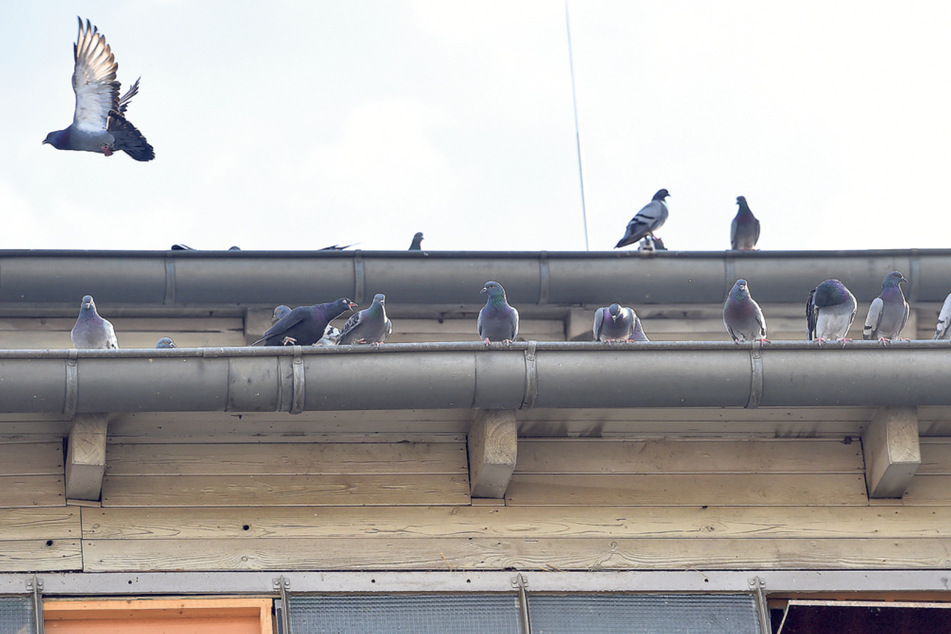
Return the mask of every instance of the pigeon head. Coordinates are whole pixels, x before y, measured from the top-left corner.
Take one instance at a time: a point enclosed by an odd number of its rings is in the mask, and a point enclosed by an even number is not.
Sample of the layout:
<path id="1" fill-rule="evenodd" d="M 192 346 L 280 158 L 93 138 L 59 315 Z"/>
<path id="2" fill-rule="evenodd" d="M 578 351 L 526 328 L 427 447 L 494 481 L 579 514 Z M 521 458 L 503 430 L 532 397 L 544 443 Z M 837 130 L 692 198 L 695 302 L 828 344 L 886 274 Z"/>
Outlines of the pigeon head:
<path id="1" fill-rule="evenodd" d="M 167 337 L 162 337 L 164 338 L 159 339 L 156 345 L 156 349 L 171 349 L 177 347 L 171 338 Z"/>
<path id="2" fill-rule="evenodd" d="M 740 195 L 742 196 L 737 196 L 736 200 L 737 204 L 742 206 L 742 205 L 746 203 L 746 201 L 745 196 Z"/>
<path id="3" fill-rule="evenodd" d="M 385 304 L 385 294 L 379 293 L 375 295 L 374 294 L 373 303 L 376 304 Z"/>
<path id="4" fill-rule="evenodd" d="M 655 194 L 651 200 L 658 200 L 662 201 L 666 198 L 669 197 L 669 193 L 667 189 L 659 189 Z"/>
<path id="5" fill-rule="evenodd" d="M 87 295 L 83 297 L 81 305 L 81 312 L 88 311 L 96 312 L 96 306 L 92 296 L 91 295 Z"/>
<path id="6" fill-rule="evenodd" d="M 883 288 L 894 287 L 899 286 L 901 282 L 908 282 L 899 271 L 894 271 L 885 276 L 882 286 Z"/>
<path id="7" fill-rule="evenodd" d="M 744 279 L 738 279 L 735 283 L 733 288 L 730 294 L 734 297 L 749 297 L 748 282 Z"/>
<path id="8" fill-rule="evenodd" d="M 842 282 L 836 279 L 829 279 L 821 283 L 816 287 L 813 299 L 814 304 L 820 308 L 841 303 L 848 296 L 848 291 Z"/>
<path id="9" fill-rule="evenodd" d="M 348 298 L 340 298 L 334 303 L 344 307 L 344 309 L 348 309 L 352 311 L 355 308 L 359 305 Z"/>
<path id="10" fill-rule="evenodd" d="M 275 307 L 272 315 L 272 324 L 277 322 L 291 312 L 291 308 L 285 305 L 280 305 Z"/>
<path id="11" fill-rule="evenodd" d="M 67 130 L 61 130 L 50 132 L 42 143 L 43 144 L 50 144 L 57 149 L 64 149 L 67 145 Z"/>
<path id="12" fill-rule="evenodd" d="M 505 293 L 503 287 L 498 282 L 492 281 L 488 281 L 484 286 L 480 293 L 487 293 L 490 298 L 495 299 L 500 298 L 505 299 Z"/>
<path id="13" fill-rule="evenodd" d="M 620 306 L 615 303 L 609 306 L 608 311 L 611 317 L 612 321 L 616 321 L 620 315 Z"/>

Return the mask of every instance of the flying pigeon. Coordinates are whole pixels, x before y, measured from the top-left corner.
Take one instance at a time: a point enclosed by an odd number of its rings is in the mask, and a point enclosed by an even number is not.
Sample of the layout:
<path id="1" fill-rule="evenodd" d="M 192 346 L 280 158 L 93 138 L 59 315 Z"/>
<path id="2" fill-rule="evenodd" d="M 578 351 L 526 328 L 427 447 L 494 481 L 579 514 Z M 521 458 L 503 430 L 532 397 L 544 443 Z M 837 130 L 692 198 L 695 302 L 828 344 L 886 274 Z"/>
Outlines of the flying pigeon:
<path id="1" fill-rule="evenodd" d="M 378 345 L 384 342 L 392 332 L 392 322 L 386 317 L 385 306 L 385 294 L 379 293 L 374 296 L 371 306 L 351 316 L 340 333 L 337 345 L 364 344 L 371 344 Z"/>
<path id="2" fill-rule="evenodd" d="M 130 101 L 138 92 L 139 80 L 120 98 L 119 93 L 120 83 L 115 79 L 118 66 L 104 36 L 87 20 L 84 29 L 82 21 L 79 17 L 79 32 L 74 49 L 74 70 L 72 82 L 76 102 L 72 124 L 64 130 L 50 132 L 44 141 L 57 149 L 97 152 L 109 156 L 118 151 L 123 151 L 137 161 L 148 161 L 154 158 L 154 150 L 141 133 L 124 116 Z"/>
<path id="3" fill-rule="evenodd" d="M 811 291 L 806 305 L 807 329 L 808 340 L 817 340 L 821 346 L 821 341 L 830 340 L 847 340 L 846 336 L 856 314 L 857 304 L 855 297 L 846 287 L 843 283 L 836 279 L 830 279 L 824 281 Z"/>
<path id="4" fill-rule="evenodd" d="M 951 339 L 951 293 L 945 299 L 942 309 L 939 312 L 935 335 L 934 335 L 933 339 L 937 340 L 942 339 Z"/>
<path id="5" fill-rule="evenodd" d="M 653 239 L 653 232 L 662 226 L 668 217 L 668 209 L 665 200 L 670 195 L 666 189 L 660 189 L 653 197 L 652 201 L 638 211 L 628 224 L 624 237 L 616 244 L 615 249 L 638 242 L 642 238 L 649 235 Z"/>
<path id="6" fill-rule="evenodd" d="M 760 306 L 752 299 L 745 279 L 738 279 L 729 293 L 723 308 L 723 320 L 726 328 L 735 343 L 757 340 L 766 342 L 767 327 L 765 319 Z"/>
<path id="7" fill-rule="evenodd" d="M 92 296 L 86 295 L 82 300 L 79 316 L 71 332 L 71 340 L 76 349 L 117 349 L 118 345 L 115 331 L 112 323 L 99 316 Z"/>
<path id="8" fill-rule="evenodd" d="M 167 337 L 162 337 L 164 338 L 159 339 L 155 347 L 157 349 L 169 349 L 177 347 L 171 338 Z"/>
<path id="9" fill-rule="evenodd" d="M 631 340 L 637 342 L 649 342 L 650 340 L 644 332 L 640 318 L 637 316 L 635 316 L 635 321 L 634 328 Z"/>
<path id="10" fill-rule="evenodd" d="M 255 341 L 252 345 L 278 346 L 291 344 L 305 346 L 314 344 L 323 337 L 328 324 L 346 310 L 351 310 L 357 305 L 347 298 L 340 298 L 334 302 L 294 308 L 285 316 L 267 330 L 262 338 Z"/>
<path id="11" fill-rule="evenodd" d="M 615 303 L 608 306 L 597 309 L 594 319 L 593 332 L 595 340 L 611 343 L 617 341 L 632 341 L 635 327 L 635 322 L 637 318 L 632 308 L 619 306 Z"/>
<path id="12" fill-rule="evenodd" d="M 739 209 L 731 224 L 731 249 L 745 251 L 753 250 L 758 240 L 760 233 L 760 222 L 752 213 L 744 196 L 738 196 L 736 200 L 739 207 Z"/>
<path id="13" fill-rule="evenodd" d="M 411 244 L 408 250 L 413 251 L 421 251 L 421 243 L 423 239 L 423 232 L 417 232 L 414 236 L 412 240 Z"/>
<path id="14" fill-rule="evenodd" d="M 285 305 L 280 305 L 275 307 L 272 314 L 272 324 L 276 323 L 284 317 L 291 312 L 291 308 Z"/>
<path id="15" fill-rule="evenodd" d="M 486 343 L 502 341 L 508 343 L 514 341 L 518 333 L 518 311 L 507 302 L 504 289 L 498 282 L 488 281 L 480 292 L 488 294 L 486 303 L 479 313 L 477 325 L 480 338 Z"/>
<path id="16" fill-rule="evenodd" d="M 892 339 L 899 337 L 909 314 L 909 306 L 905 299 L 900 286 L 900 282 L 908 282 L 899 271 L 893 271 L 884 278 L 881 294 L 871 304 L 863 331 L 863 339 L 877 339 L 884 343 Z"/>

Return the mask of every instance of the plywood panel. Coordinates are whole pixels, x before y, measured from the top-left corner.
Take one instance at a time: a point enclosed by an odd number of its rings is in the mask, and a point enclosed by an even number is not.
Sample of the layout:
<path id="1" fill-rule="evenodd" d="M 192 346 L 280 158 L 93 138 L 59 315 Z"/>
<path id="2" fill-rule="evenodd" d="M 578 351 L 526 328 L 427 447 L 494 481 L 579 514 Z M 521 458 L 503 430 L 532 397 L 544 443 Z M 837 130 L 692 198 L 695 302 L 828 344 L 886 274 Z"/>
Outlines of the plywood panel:
<path id="1" fill-rule="evenodd" d="M 31 540 L 0 540 L 0 572 L 26 572 L 82 570 L 82 560 L 81 541 L 77 539 L 33 539 Z"/>
<path id="2" fill-rule="evenodd" d="M 468 476 L 462 475 L 437 475 L 305 476 L 231 476 L 108 476 L 103 480 L 102 506 L 249 506 L 394 505 L 469 504 Z"/>
<path id="3" fill-rule="evenodd" d="M 866 568 L 871 569 L 944 569 L 951 558 L 951 539 L 714 539 L 515 539 L 376 539 L 172 540 L 100 540 L 84 542 L 85 570 L 91 572 L 114 570 L 134 571 L 157 570 L 292 570 L 322 569 L 345 570 L 605 570 L 620 569 L 709 570 Z"/>
<path id="4" fill-rule="evenodd" d="M 769 506 L 844 506 L 867 505 L 864 477 L 860 475 L 814 474 L 779 475 L 651 475 L 629 476 L 600 475 L 596 476 L 528 475 L 515 474 L 506 493 L 506 505 L 548 506 L 555 505 L 607 506 L 627 505 L 642 506 L 696 505 L 725 506 L 737 505 L 750 506 L 764 505 Z"/>
<path id="5" fill-rule="evenodd" d="M 133 444 L 110 444 L 107 448 L 106 475 L 259 475 L 402 474 L 467 474 L 465 443 L 322 443 L 318 444 L 288 443 L 248 443 L 244 444 L 171 444 L 155 445 Z"/>
<path id="6" fill-rule="evenodd" d="M 513 539 L 529 537 L 589 538 L 594 537 L 644 537 L 678 539 L 700 537 L 707 539 L 744 538 L 951 537 L 951 507 L 642 507 L 442 507 L 359 507 L 137 508 L 83 508 L 82 513 L 84 539 L 247 539 L 381 537 L 394 538 L 459 537 Z"/>
<path id="7" fill-rule="evenodd" d="M 41 508 L 0 509 L 0 541 L 12 540 L 80 538 L 81 532 L 80 513 L 78 509 L 69 507 Z"/>
<path id="8" fill-rule="evenodd" d="M 6 443 L 0 444 L 0 476 L 14 475 L 18 476 L 39 475 L 55 475 L 64 473 L 63 446 L 62 441 L 57 442 L 33 443 Z"/>
<path id="9" fill-rule="evenodd" d="M 865 473 L 861 445 L 857 442 L 846 444 L 839 441 L 685 441 L 653 440 L 649 441 L 547 440 L 525 439 L 519 442 L 516 473 L 539 474 L 731 473 Z"/>
<path id="10" fill-rule="evenodd" d="M 0 508 L 64 506 L 65 502 L 65 489 L 64 476 L 0 476 Z"/>

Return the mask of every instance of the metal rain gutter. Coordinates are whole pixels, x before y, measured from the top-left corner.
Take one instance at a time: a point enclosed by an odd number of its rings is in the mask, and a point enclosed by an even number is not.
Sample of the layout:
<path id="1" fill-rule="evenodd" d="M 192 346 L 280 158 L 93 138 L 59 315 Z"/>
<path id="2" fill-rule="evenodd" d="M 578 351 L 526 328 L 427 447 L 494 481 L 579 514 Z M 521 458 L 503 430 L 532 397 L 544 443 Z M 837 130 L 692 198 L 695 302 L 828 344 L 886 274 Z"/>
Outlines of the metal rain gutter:
<path id="1" fill-rule="evenodd" d="M 906 290 L 910 301 L 940 303 L 951 290 L 951 250 L 716 252 L 636 252 L 403 252 L 358 250 L 302 252 L 204 251 L 0 251 L 0 304 L 75 306 L 84 294 L 93 294 L 100 305 L 189 306 L 263 306 L 312 304 L 345 296 L 363 304 L 378 292 L 385 292 L 390 304 L 481 304 L 480 289 L 490 278 L 502 282 L 513 305 L 604 305 L 617 301 L 639 304 L 677 303 L 720 304 L 738 277 L 748 278 L 755 298 L 762 303 L 804 303 L 809 290 L 828 277 L 839 278 L 864 302 L 878 296 L 885 273 L 899 269 L 911 282 Z"/>
<path id="2" fill-rule="evenodd" d="M 473 343 L 386 344 L 377 348 L 368 346 L 256 348 L 140 349 L 87 351 L 71 350 L 0 350 L 0 412 L 63 415 L 140 412 L 285 412 L 396 409 L 478 409 L 692 407 L 897 406 L 951 405 L 951 341 L 894 342 L 886 348 L 875 342 L 818 345 L 804 342 L 738 345 L 718 342 L 661 342 L 625 345 L 590 342 L 529 342 L 486 346 Z"/>

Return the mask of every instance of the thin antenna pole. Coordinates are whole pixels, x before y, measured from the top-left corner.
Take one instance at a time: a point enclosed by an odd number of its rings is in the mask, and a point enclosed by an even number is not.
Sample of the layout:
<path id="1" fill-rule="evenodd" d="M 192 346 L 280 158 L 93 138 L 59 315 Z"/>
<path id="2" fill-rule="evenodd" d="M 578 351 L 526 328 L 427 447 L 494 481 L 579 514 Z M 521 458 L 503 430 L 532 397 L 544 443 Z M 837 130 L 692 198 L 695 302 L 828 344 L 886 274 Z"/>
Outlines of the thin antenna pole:
<path id="1" fill-rule="evenodd" d="M 589 245 L 583 177 L 579 127 L 578 118 L 578 110 L 576 98 L 575 79 L 573 65 L 573 56 L 571 40 L 570 23 L 568 0 L 565 0 L 565 9 L 570 73 L 576 137 L 576 142 L 582 214 L 583 218 L 585 242 L 585 250 L 590 251 Z"/>

